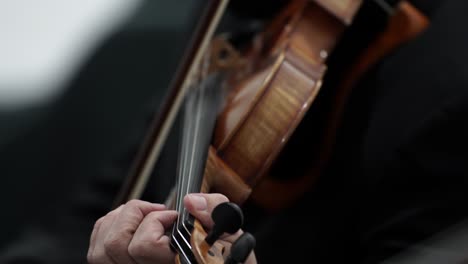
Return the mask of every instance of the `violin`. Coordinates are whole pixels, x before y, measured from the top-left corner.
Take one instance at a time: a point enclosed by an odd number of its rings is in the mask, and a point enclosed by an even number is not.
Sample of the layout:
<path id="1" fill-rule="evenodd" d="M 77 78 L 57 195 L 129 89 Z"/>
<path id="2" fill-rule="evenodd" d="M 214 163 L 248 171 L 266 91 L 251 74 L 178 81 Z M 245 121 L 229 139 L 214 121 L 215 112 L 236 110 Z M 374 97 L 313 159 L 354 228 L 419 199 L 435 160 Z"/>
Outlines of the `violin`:
<path id="1" fill-rule="evenodd" d="M 170 93 L 161 112 L 149 133 L 148 137 L 120 194 L 117 204 L 140 196 L 149 177 L 177 113 L 183 111 L 183 122 L 176 183 L 167 204 L 179 212 L 179 218 L 171 231 L 172 245 L 177 254 L 176 263 L 242 263 L 255 244 L 254 238 L 248 233 L 239 239 L 239 245 L 233 245 L 230 252 L 215 240 L 223 233 L 234 233 L 241 227 L 243 218 L 240 206 L 249 199 L 265 208 L 277 210 L 288 206 L 312 186 L 319 173 L 316 169 L 290 181 L 278 180 L 270 177 L 271 169 L 323 88 L 330 57 L 366 1 L 356 0 L 291 0 L 269 23 L 266 27 L 252 38 L 247 48 L 240 50 L 230 43 L 229 35 L 215 32 L 228 4 L 228 0 L 218 0 L 210 3 L 203 15 L 183 61 L 174 79 Z M 327 112 L 326 135 L 318 140 L 323 143 L 316 151 L 325 154 L 318 164 L 325 165 L 346 97 L 352 86 L 361 75 L 380 58 L 399 45 L 412 38 L 425 28 L 427 21 L 406 3 L 398 7 L 398 11 L 382 9 L 393 19 L 400 21 L 392 24 L 370 44 L 354 61 L 355 68 L 344 73 L 335 91 L 333 111 Z M 213 214 L 215 228 L 208 233 L 183 207 L 182 199 L 186 194 L 196 192 L 218 192 L 227 196 L 232 203 L 220 205 Z M 403 19 L 407 29 L 396 28 Z"/>

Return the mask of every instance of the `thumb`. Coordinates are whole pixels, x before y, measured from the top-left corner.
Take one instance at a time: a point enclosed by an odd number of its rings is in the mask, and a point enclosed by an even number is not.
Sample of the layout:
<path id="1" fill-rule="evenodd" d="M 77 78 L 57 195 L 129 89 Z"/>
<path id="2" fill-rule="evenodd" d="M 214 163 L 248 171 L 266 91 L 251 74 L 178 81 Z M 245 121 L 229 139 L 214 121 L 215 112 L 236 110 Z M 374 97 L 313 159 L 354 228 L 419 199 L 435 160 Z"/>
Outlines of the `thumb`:
<path id="1" fill-rule="evenodd" d="M 199 220 L 204 227 L 211 229 L 214 224 L 212 219 L 211 214 L 214 208 L 221 203 L 227 202 L 230 200 L 225 196 L 218 193 L 212 193 L 208 194 L 202 193 L 193 193 L 187 195 L 184 199 L 184 203 L 185 207 L 195 218 Z"/>

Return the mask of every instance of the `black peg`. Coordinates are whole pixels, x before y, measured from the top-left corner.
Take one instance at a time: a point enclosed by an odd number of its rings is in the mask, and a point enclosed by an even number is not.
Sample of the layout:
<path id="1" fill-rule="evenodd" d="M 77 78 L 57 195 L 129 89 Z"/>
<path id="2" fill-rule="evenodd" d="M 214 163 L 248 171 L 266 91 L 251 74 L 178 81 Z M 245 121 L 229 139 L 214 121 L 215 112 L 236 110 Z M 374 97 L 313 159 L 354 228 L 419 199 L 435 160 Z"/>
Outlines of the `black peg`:
<path id="1" fill-rule="evenodd" d="M 238 231 L 241 227 L 243 223 L 243 214 L 239 206 L 234 203 L 229 202 L 225 202 L 220 204 L 214 208 L 211 216 L 214 222 L 214 225 L 211 231 L 204 240 L 211 246 L 223 233 L 227 233 L 232 234 Z"/>
<path id="2" fill-rule="evenodd" d="M 254 248 L 256 243 L 254 236 L 247 232 L 243 234 L 232 244 L 230 254 L 225 261 L 225 264 L 233 264 L 244 263 L 251 252 Z"/>

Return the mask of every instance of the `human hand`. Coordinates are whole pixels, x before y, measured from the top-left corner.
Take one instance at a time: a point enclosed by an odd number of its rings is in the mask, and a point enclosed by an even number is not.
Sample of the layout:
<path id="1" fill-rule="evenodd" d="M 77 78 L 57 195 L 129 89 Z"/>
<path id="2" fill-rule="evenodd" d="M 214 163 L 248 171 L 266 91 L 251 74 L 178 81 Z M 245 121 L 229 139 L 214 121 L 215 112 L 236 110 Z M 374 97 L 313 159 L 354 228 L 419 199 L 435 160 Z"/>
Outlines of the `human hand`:
<path id="1" fill-rule="evenodd" d="M 177 218 L 177 211 L 169 210 L 163 205 L 137 200 L 132 200 L 110 212 L 105 216 L 96 221 L 90 240 L 87 258 L 90 264 L 125 263 L 174 263 L 175 256 L 174 252 L 170 249 L 170 238 L 165 234 Z M 184 199 L 184 204 L 187 210 L 208 230 L 212 228 L 214 223 L 211 218 L 211 212 L 218 204 L 229 201 L 224 195 L 218 194 L 189 194 Z M 220 239 L 229 244 L 233 242 L 243 233 L 240 229 L 235 235 L 223 236 Z M 247 263 L 256 263 L 253 252 L 249 257 Z"/>

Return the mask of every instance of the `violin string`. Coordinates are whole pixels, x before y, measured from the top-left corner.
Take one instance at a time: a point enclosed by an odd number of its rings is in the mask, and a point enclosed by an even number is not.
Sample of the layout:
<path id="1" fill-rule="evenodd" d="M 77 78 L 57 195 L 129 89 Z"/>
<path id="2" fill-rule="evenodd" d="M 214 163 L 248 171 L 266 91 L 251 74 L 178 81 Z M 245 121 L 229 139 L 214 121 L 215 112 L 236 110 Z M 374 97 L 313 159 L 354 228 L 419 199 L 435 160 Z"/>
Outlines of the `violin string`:
<path id="1" fill-rule="evenodd" d="M 187 184 L 190 180 L 187 176 L 189 177 L 189 161 L 189 143 L 192 138 L 192 143 L 196 141 L 196 140 L 192 134 L 195 128 L 193 128 L 194 123 L 193 120 L 193 105 L 196 98 L 195 98 L 198 94 L 197 90 L 199 89 L 203 82 L 201 80 L 207 75 L 209 60 L 209 52 L 206 52 L 202 59 L 199 69 L 192 77 L 190 86 L 188 92 L 185 96 L 182 132 L 182 137 L 180 145 L 180 158 L 176 180 L 177 193 L 176 194 L 176 210 L 179 214 L 177 221 L 177 225 L 179 225 L 179 219 L 182 214 L 183 216 L 183 198 L 188 192 L 188 188 Z"/>
<path id="2" fill-rule="evenodd" d="M 187 130 L 183 129 L 182 128 L 182 133 L 180 145 L 180 151 L 179 156 L 180 154 L 180 159 L 177 170 L 176 185 L 177 190 L 176 195 L 176 207 L 175 209 L 179 214 L 180 217 L 181 211 L 181 202 L 180 198 L 182 194 L 183 178 L 185 168 L 184 163 L 185 165 L 186 148 L 186 144 L 185 144 L 187 136 Z M 182 127 L 184 128 L 187 127 L 187 119 L 186 117 L 187 107 L 185 104 L 184 112 L 183 123 Z M 178 227 L 180 223 L 179 219 L 181 218 L 179 217 L 177 219 L 177 225 Z"/>
<path id="3" fill-rule="evenodd" d="M 191 88 L 186 98 L 183 120 L 182 137 L 180 149 L 180 159 L 178 167 L 177 182 L 176 209 L 179 214 L 177 221 L 177 232 L 187 234 L 191 233 L 190 227 L 186 226 L 187 221 L 190 216 L 183 205 L 183 199 L 188 193 L 200 191 L 204 174 L 204 169 L 214 126 L 221 100 L 223 75 L 219 71 L 208 75 L 200 77 L 195 80 L 195 84 Z M 208 71 L 209 61 L 205 60 L 205 64 L 200 68 L 200 75 L 207 75 Z M 187 239 L 183 236 L 184 240 Z"/>
<path id="4" fill-rule="evenodd" d="M 186 192 L 185 188 L 187 180 L 186 178 L 188 165 L 188 149 L 190 140 L 192 137 L 191 133 L 193 124 L 191 115 L 193 106 L 192 107 L 193 102 L 194 90 L 198 86 L 199 78 L 193 77 L 192 82 L 185 97 L 184 102 L 182 125 L 182 132 L 180 145 L 179 160 L 177 170 L 176 187 L 177 185 L 176 202 L 176 210 L 179 214 L 177 221 L 177 226 L 180 226 L 180 219 L 183 214 L 183 198 Z"/>
<path id="5" fill-rule="evenodd" d="M 190 173 L 190 155 L 191 151 L 193 142 L 195 141 L 193 137 L 194 129 L 194 114 L 196 114 L 194 110 L 194 101 L 196 101 L 197 92 L 191 91 L 192 92 L 188 95 L 185 112 L 183 132 L 182 151 L 182 158 L 180 172 L 181 183 L 178 202 L 179 202 L 179 206 L 178 211 L 181 216 L 183 215 L 183 197 L 187 194 L 188 190 L 188 185 Z"/>
<path id="6" fill-rule="evenodd" d="M 198 171 L 199 164 L 200 158 L 199 152 L 200 134 L 202 134 L 206 131 L 202 131 L 204 127 L 201 121 L 202 115 L 203 105 L 205 104 L 204 97 L 205 99 L 204 92 L 205 89 L 203 81 L 198 88 L 194 95 L 194 116 L 192 122 L 192 126 L 193 130 L 189 131 L 192 133 L 191 142 L 190 152 L 189 156 L 187 176 L 186 183 L 186 189 L 184 193 L 184 196 L 192 190 L 192 186 L 195 181 L 200 181 L 196 177 L 201 175 L 195 175 Z M 183 221 L 187 220 L 186 219 L 187 215 L 184 213 L 183 217 Z"/>
<path id="7" fill-rule="evenodd" d="M 184 146 L 184 157 L 181 170 L 182 174 L 182 185 L 179 200 L 179 213 L 182 217 L 182 222 L 186 221 L 186 214 L 182 205 L 183 203 L 183 197 L 191 191 L 193 181 L 201 179 L 194 179 L 194 173 L 199 171 L 200 155 L 197 156 L 199 139 L 199 135 L 205 133 L 205 131 L 201 131 L 204 127 L 201 123 L 202 114 L 205 103 L 205 84 L 204 80 L 208 74 L 209 58 L 210 53 L 208 51 L 203 58 L 201 63 L 199 72 L 194 79 L 195 84 L 190 91 L 188 95 L 185 114 L 186 122 L 184 128 L 185 141 L 183 142 Z"/>

